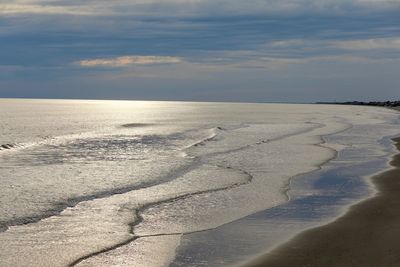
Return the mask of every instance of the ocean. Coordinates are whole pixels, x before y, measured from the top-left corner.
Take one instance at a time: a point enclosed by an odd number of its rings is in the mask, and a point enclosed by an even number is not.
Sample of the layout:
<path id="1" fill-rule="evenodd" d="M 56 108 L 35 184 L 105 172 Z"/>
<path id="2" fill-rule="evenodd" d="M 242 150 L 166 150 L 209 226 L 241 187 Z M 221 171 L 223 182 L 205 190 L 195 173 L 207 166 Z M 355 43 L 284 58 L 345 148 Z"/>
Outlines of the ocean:
<path id="1" fill-rule="evenodd" d="M 399 134 L 398 112 L 383 108 L 355 106 L 298 104 L 207 103 L 186 102 L 0 99 L 0 266 L 217 266 L 227 266 L 244 261 L 251 256 L 285 240 L 297 232 L 340 215 L 348 205 L 374 194 L 374 188 L 368 181 L 368 177 L 389 167 L 388 162 L 394 151 L 388 138 Z M 341 201 L 330 199 L 318 202 L 319 208 L 324 211 L 322 216 L 303 215 L 298 224 L 288 223 L 290 216 L 282 216 L 276 208 L 304 197 L 318 195 L 322 187 L 333 196 L 342 195 Z M 251 238 L 249 220 L 261 212 L 271 217 L 274 223 L 257 225 L 257 231 L 273 232 L 261 242 Z M 350 179 L 325 188 L 331 179 L 318 186 L 318 178 L 336 170 L 346 170 Z M 227 244 L 232 237 L 238 248 L 252 248 L 245 251 L 226 249 L 229 253 L 212 253 Z M 230 236 L 222 242 L 211 241 L 216 229 L 225 229 L 224 234 Z M 297 208 L 285 208 L 285 214 L 298 214 Z M 323 209 L 333 202 L 336 209 Z M 233 238 L 240 233 L 241 238 Z"/>

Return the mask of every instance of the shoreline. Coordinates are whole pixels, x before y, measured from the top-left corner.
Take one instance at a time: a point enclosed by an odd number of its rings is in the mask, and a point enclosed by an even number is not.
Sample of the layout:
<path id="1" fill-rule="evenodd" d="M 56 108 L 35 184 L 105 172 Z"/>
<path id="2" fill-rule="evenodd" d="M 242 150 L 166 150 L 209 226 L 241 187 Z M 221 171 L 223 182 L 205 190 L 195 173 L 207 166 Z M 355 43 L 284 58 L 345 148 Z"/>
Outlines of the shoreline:
<path id="1" fill-rule="evenodd" d="M 279 247 L 249 263 L 242 265 L 248 267 L 281 266 L 400 266 L 400 248 L 398 244 L 400 239 L 400 212 L 400 187 L 400 137 L 392 138 L 398 151 L 392 158 L 390 164 L 393 168 L 371 177 L 371 181 L 375 186 L 377 191 L 376 195 L 351 206 L 345 214 L 330 223 L 304 231 Z"/>
<path id="2" fill-rule="evenodd" d="M 349 155 L 337 152 L 336 148 L 324 145 L 336 142 L 328 139 L 343 131 L 321 135 L 320 142 L 314 145 L 326 148 L 335 152 L 335 156 L 320 165 L 318 169 L 291 177 L 290 182 L 294 184 L 289 190 L 293 193 L 289 195 L 285 190 L 288 201 L 275 207 L 258 212 L 213 229 L 192 234 L 186 235 L 182 243 L 186 244 L 177 250 L 175 259 L 171 262 L 171 266 L 184 266 L 192 261 L 201 262 L 207 259 L 211 266 L 218 266 L 223 263 L 227 266 L 242 266 L 250 260 L 255 259 L 255 255 L 265 255 L 267 251 L 272 251 L 304 231 L 324 225 L 344 215 L 351 206 L 374 196 L 376 192 L 370 182 L 363 177 L 372 177 L 388 169 L 389 162 L 397 150 L 393 146 L 393 140 L 389 137 L 384 137 L 377 142 L 391 151 L 391 155 L 382 156 L 367 162 L 361 161 L 351 165 L 343 164 Z M 345 194 L 332 194 L 332 190 L 340 190 L 344 184 L 350 186 Z M 304 194 L 303 189 L 316 192 L 312 194 Z M 321 203 L 325 203 L 324 208 L 320 209 Z M 346 206 L 346 212 L 341 208 Z M 345 177 L 340 175 L 345 173 Z"/>

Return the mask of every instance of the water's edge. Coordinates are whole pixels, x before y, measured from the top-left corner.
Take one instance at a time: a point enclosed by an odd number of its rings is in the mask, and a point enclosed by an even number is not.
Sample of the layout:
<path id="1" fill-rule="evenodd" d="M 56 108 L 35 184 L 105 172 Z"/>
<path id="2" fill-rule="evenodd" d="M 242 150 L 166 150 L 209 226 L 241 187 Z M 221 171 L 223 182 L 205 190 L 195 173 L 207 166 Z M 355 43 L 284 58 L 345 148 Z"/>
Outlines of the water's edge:
<path id="1" fill-rule="evenodd" d="M 289 198 L 288 202 L 273 208 L 265 210 L 208 231 L 183 235 L 180 246 L 176 249 L 176 256 L 170 266 L 174 267 L 181 266 L 199 266 L 201 262 L 207 262 L 207 266 L 232 266 L 264 254 L 280 245 L 285 243 L 302 232 L 331 222 L 344 215 L 351 206 L 374 196 L 376 192 L 369 182 L 371 176 L 390 168 L 388 164 L 394 154 L 393 136 L 387 136 L 378 141 L 390 155 L 354 165 L 343 164 L 346 160 L 346 150 L 336 154 L 334 158 L 320 166 L 318 170 L 296 176 L 292 178 L 287 191 Z M 332 135 L 322 136 L 321 146 Z"/>
<path id="2" fill-rule="evenodd" d="M 331 221 L 320 226 L 311 228 L 301 232 L 276 248 L 265 253 L 242 265 L 248 267 L 281 266 L 362 266 L 399 266 L 400 261 L 398 257 L 399 253 L 398 241 L 400 234 L 394 227 L 399 224 L 400 213 L 398 207 L 399 200 L 398 191 L 400 186 L 398 180 L 400 169 L 400 135 L 392 138 L 397 153 L 391 157 L 390 163 L 391 167 L 373 176 L 370 180 L 376 190 L 376 194 L 371 197 L 362 199 L 349 207 L 345 213 Z"/>

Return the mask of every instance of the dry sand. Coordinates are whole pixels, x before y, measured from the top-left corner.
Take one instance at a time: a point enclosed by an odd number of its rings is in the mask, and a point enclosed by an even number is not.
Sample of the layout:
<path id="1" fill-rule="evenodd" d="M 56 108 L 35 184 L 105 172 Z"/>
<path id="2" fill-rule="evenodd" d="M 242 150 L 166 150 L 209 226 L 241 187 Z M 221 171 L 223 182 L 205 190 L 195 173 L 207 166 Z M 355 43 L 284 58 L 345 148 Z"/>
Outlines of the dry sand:
<path id="1" fill-rule="evenodd" d="M 347 213 L 332 223 L 303 232 L 290 241 L 257 260 L 247 265 L 247 267 L 276 266 L 321 266 L 325 267 L 334 266 L 366 266 L 383 267 L 400 266 L 400 154 L 396 154 L 391 163 L 395 168 L 376 176 L 372 180 L 378 190 L 377 196 L 361 202 L 351 207 Z M 400 151 L 400 137 L 395 140 L 398 151 Z"/>

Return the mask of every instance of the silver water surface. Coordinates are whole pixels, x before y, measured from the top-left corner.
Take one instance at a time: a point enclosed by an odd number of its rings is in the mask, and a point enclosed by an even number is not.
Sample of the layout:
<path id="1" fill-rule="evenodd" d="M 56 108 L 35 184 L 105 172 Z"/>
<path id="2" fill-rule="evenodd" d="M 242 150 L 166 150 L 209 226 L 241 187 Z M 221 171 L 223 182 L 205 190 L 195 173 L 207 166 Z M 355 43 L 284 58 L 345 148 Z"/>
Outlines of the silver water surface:
<path id="1" fill-rule="evenodd" d="M 343 132 L 336 141 L 333 137 L 330 145 L 339 151 L 350 144 L 356 148 L 357 153 L 350 153 L 347 159 L 357 159 L 358 152 L 366 150 L 378 157 L 386 157 L 389 153 L 374 142 L 387 134 L 398 130 L 392 121 L 396 114 L 388 110 L 359 107 L 312 105 L 256 104 L 122 101 L 26 100 L 0 99 L 0 179 L 2 186 L 0 190 L 0 226 L 0 257 L 4 266 L 63 266 L 74 264 L 81 266 L 163 266 L 174 258 L 175 248 L 179 246 L 181 235 L 212 229 L 263 210 L 275 207 L 286 201 L 285 191 L 290 177 L 313 170 L 335 155 L 333 149 L 320 146 L 320 136 L 337 132 Z M 345 131 L 348 127 L 361 131 L 358 136 Z M 178 251 L 185 247 L 185 236 Z M 314 188 L 302 187 L 310 194 Z"/>

